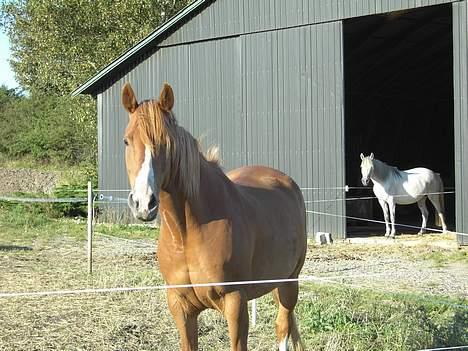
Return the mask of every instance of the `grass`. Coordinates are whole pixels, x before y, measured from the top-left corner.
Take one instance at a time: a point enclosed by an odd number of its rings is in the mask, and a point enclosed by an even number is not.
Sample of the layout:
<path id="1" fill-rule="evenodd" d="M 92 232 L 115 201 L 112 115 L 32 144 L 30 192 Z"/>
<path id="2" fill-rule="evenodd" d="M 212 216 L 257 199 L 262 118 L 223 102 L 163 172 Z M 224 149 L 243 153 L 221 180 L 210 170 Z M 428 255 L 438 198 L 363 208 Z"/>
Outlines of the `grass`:
<path id="1" fill-rule="evenodd" d="M 155 228 L 99 224 L 95 230 L 107 236 L 95 236 L 94 275 L 86 275 L 86 221 L 82 219 L 53 219 L 32 207 L 0 208 L 0 291 L 32 291 L 105 287 L 158 285 L 163 283 L 154 254 L 154 240 L 158 234 Z M 330 351 L 334 350 L 347 351 L 402 351 L 468 344 L 468 306 L 465 299 L 433 295 L 390 293 L 332 285 L 303 283 L 296 312 L 306 350 Z M 140 292 L 30 298 L 4 299 L 0 301 L 0 350 L 97 350 L 178 350 L 178 335 L 167 308 L 164 291 Z M 336 245 L 316 248 L 308 254 L 314 259 L 332 260 L 342 258 L 366 262 L 365 258 L 374 255 L 405 255 L 412 260 L 439 261 L 445 264 L 466 264 L 466 251 L 437 250 L 431 247 L 412 247 L 404 251 L 397 246 L 370 249 L 364 245 Z M 262 351 L 275 349 L 274 324 L 276 309 L 270 295 L 258 300 L 258 325 L 250 328 L 249 350 Z M 200 348 L 206 351 L 228 350 L 227 324 L 220 315 L 213 311 L 204 311 L 199 320 Z"/>

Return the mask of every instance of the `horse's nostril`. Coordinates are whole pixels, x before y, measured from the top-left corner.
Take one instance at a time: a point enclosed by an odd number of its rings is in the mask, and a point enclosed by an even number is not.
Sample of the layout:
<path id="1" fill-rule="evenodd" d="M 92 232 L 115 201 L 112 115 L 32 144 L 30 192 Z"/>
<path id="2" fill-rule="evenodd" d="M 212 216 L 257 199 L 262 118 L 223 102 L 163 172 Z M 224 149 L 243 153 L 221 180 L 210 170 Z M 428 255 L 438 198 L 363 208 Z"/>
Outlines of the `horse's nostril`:
<path id="1" fill-rule="evenodd" d="M 148 207 L 150 210 L 156 207 L 157 205 L 156 197 L 152 194 L 150 200 Z"/>

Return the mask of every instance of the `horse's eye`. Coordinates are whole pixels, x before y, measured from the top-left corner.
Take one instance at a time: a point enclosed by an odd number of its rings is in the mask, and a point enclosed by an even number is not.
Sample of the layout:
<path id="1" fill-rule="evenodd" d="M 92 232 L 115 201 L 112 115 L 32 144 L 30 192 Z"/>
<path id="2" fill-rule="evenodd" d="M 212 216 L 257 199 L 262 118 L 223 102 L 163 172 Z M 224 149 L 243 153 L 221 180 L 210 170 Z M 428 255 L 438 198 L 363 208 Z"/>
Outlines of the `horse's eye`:
<path id="1" fill-rule="evenodd" d="M 128 140 L 127 138 L 124 138 L 123 141 L 126 146 L 128 146 L 129 145 Z"/>

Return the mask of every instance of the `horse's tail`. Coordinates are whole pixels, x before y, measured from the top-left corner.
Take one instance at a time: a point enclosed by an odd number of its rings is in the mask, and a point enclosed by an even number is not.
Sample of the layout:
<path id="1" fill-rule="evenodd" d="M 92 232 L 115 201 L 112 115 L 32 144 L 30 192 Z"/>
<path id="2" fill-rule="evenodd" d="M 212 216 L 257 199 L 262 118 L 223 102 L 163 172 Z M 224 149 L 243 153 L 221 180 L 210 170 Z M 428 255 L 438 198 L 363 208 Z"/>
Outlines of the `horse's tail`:
<path id="1" fill-rule="evenodd" d="M 442 179 L 438 173 L 437 177 L 439 185 L 438 190 L 439 194 L 436 195 L 439 197 L 440 210 L 443 215 L 445 213 L 444 196 L 444 187 Z M 435 225 L 439 227 L 442 227 L 442 223 L 439 215 L 436 210 L 435 213 Z"/>
<path id="2" fill-rule="evenodd" d="M 290 333 L 292 348 L 293 351 L 305 351 L 305 347 L 301 340 L 299 332 L 297 323 L 294 312 L 291 313 L 291 318 Z"/>

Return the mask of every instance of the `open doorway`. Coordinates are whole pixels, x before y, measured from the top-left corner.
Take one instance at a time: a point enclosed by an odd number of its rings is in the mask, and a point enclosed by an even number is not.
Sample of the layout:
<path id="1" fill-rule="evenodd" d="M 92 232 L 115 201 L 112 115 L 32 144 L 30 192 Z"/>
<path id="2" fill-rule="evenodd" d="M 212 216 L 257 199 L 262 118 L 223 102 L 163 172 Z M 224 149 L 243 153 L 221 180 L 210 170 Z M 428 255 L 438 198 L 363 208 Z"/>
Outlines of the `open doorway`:
<path id="1" fill-rule="evenodd" d="M 345 112 L 346 182 L 351 187 L 361 187 L 347 193 L 346 210 L 348 216 L 362 217 L 383 220 L 382 211 L 376 199 L 364 200 L 350 200 L 357 197 L 374 196 L 372 189 L 365 189 L 360 182 L 360 153 L 367 155 L 373 152 L 376 158 L 402 170 L 417 167 L 427 167 L 441 174 L 446 191 L 453 191 L 455 184 L 454 149 L 453 64 L 452 4 L 448 4 L 345 20 L 343 24 L 345 93 Z M 353 236 L 385 233 L 385 225 L 347 219 L 347 236 Z M 396 207 L 396 222 L 420 227 L 421 217 L 418 207 L 414 205 Z M 455 193 L 445 195 L 445 205 L 446 219 L 450 230 L 455 227 Z M 428 200 L 429 217 L 428 228 L 434 228 L 434 209 Z M 415 233 L 419 230 L 397 227 L 397 232 Z"/>

